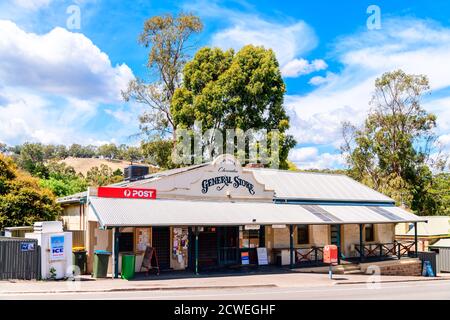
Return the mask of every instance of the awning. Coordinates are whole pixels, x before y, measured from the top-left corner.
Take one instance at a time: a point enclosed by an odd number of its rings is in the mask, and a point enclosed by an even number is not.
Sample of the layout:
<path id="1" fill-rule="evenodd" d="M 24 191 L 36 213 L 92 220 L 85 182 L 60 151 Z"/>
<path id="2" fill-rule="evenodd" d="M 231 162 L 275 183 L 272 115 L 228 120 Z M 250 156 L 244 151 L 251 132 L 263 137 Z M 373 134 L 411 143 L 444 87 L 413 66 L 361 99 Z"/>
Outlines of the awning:
<path id="1" fill-rule="evenodd" d="M 262 225 L 281 224 L 345 224 L 378 223 L 414 222 L 425 220 L 400 208 L 394 207 L 375 207 L 348 205 L 312 205 L 282 204 L 255 202 L 240 202 L 172 200 L 162 200 L 119 199 L 91 197 L 89 201 L 90 217 L 95 216 L 94 220 L 98 221 L 102 227 L 173 226 L 241 225 L 256 224 Z"/>

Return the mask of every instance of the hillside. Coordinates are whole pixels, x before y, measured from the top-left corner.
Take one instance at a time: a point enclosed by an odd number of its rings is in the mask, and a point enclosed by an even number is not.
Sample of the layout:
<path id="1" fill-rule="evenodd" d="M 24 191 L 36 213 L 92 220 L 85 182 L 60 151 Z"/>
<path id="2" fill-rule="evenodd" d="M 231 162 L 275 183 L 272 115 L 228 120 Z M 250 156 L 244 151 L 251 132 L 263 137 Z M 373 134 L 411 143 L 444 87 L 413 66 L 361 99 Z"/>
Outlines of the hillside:
<path id="1" fill-rule="evenodd" d="M 98 168 L 102 164 L 104 164 L 111 168 L 114 171 L 118 169 L 124 171 L 124 168 L 130 165 L 130 161 L 120 160 L 112 160 L 96 158 L 81 158 L 69 157 L 59 161 L 66 163 L 66 165 L 73 167 L 77 173 L 81 173 L 84 175 L 93 167 L 97 166 Z"/>

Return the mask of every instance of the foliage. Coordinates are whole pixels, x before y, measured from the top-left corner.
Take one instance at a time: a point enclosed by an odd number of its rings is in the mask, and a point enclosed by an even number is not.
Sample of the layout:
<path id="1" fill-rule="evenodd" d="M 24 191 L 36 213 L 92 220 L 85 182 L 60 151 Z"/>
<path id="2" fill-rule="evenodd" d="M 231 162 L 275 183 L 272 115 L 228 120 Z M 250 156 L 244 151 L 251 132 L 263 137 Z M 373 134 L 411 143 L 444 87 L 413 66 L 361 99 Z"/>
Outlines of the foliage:
<path id="1" fill-rule="evenodd" d="M 171 159 L 171 155 L 173 146 L 172 140 L 155 139 L 155 140 L 148 142 L 144 142 L 141 147 L 143 154 L 151 163 L 156 165 L 162 168 L 168 169 L 173 168 L 174 164 L 173 166 Z"/>
<path id="2" fill-rule="evenodd" d="M 425 111 L 421 106 L 421 96 L 429 91 L 429 85 L 427 77 L 423 75 L 409 75 L 400 70 L 386 73 L 375 81 L 375 92 L 371 102 L 372 108 L 362 128 L 357 128 L 348 123 L 344 123 L 343 130 L 345 143 L 342 148 L 350 168 L 350 176 L 393 198 L 400 204 L 405 204 L 419 214 L 424 215 L 436 214 L 438 206 L 435 198 L 429 192 L 433 179 L 431 168 L 436 170 L 445 166 L 446 159 L 440 152 L 436 152 L 436 137 L 433 130 L 436 125 L 436 116 Z M 431 156 L 432 152 L 439 154 L 432 162 Z"/>
<path id="3" fill-rule="evenodd" d="M 106 165 L 102 164 L 101 163 L 100 168 L 96 166 L 92 168 L 87 172 L 86 177 L 87 182 L 92 186 L 102 186 L 110 184 L 119 182 L 123 180 L 123 174 L 121 170 L 117 171 L 117 170 L 113 172 L 111 168 Z"/>
<path id="4" fill-rule="evenodd" d="M 151 138 L 155 135 L 161 138 L 168 133 L 175 134 L 175 127 L 170 110 L 170 104 L 174 93 L 180 84 L 180 76 L 183 68 L 189 56 L 187 51 L 190 49 L 189 40 L 193 34 L 200 32 L 203 26 L 199 18 L 191 14 L 186 14 L 182 13 L 176 16 L 169 14 L 152 17 L 145 21 L 143 31 L 139 38 L 140 44 L 150 49 L 147 65 L 154 79 L 150 84 L 141 79 L 135 79 L 130 82 L 127 90 L 121 93 L 126 101 L 133 100 L 146 106 L 146 111 L 140 116 L 140 126 L 142 133 Z"/>
<path id="5" fill-rule="evenodd" d="M 28 175 L 17 168 L 12 159 L 0 154 L 0 229 L 9 226 L 14 226 L 31 225 L 36 221 L 42 221 L 55 220 L 61 212 L 60 206 L 56 203 L 55 198 L 51 191 L 39 185 L 39 180 Z"/>
<path id="6" fill-rule="evenodd" d="M 450 216 L 450 173 L 440 173 L 434 176 L 430 189 L 428 191 L 431 197 L 437 201 L 437 207 L 436 211 L 438 215 L 446 215 Z"/>
<path id="7" fill-rule="evenodd" d="M 183 86 L 176 90 L 172 101 L 171 112 L 175 125 L 184 128 L 193 128 L 195 120 L 201 122 L 203 131 L 210 129 L 241 129 L 245 131 L 251 129 L 256 131 L 261 129 L 272 130 L 279 130 L 281 138 L 279 155 L 281 168 L 287 168 L 287 158 L 289 150 L 295 145 L 294 137 L 284 134 L 289 127 L 289 119 L 283 107 L 283 100 L 285 88 L 277 60 L 273 51 L 251 45 L 247 45 L 236 53 L 231 49 L 225 52 L 218 48 L 202 48 L 197 52 L 192 61 L 186 64 L 183 73 Z"/>
<path id="8" fill-rule="evenodd" d="M 47 168 L 49 172 L 49 178 L 40 180 L 40 185 L 53 191 L 56 196 L 61 197 L 84 191 L 88 188 L 88 183 L 82 174 L 77 174 L 73 167 L 67 166 L 64 162 L 51 161 L 47 164 Z"/>
<path id="9" fill-rule="evenodd" d="M 44 146 L 40 143 L 24 143 L 20 149 L 20 154 L 17 160 L 19 167 L 27 171 L 31 174 L 35 176 L 42 177 L 48 177 L 48 171 L 45 166 L 44 161 L 45 160 L 44 153 Z"/>

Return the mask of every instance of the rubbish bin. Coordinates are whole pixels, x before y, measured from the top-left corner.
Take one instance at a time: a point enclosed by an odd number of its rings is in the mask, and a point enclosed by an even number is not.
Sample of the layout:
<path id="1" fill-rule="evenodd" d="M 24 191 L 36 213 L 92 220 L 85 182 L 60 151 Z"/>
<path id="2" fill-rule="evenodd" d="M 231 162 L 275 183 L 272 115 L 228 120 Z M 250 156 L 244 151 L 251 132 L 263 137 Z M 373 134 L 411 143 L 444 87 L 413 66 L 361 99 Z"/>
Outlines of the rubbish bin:
<path id="1" fill-rule="evenodd" d="M 79 268 L 80 272 L 81 275 L 86 274 L 87 264 L 86 250 L 74 250 L 73 252 L 72 259 L 73 265 L 77 266 Z"/>
<path id="2" fill-rule="evenodd" d="M 93 278 L 106 278 L 107 276 L 109 257 L 112 253 L 104 250 L 96 250 L 94 253 Z"/>
<path id="3" fill-rule="evenodd" d="M 135 255 L 127 254 L 126 255 L 122 255 L 122 264 L 121 275 L 122 279 L 128 279 L 126 280 L 132 279 L 134 278 L 135 270 Z"/>

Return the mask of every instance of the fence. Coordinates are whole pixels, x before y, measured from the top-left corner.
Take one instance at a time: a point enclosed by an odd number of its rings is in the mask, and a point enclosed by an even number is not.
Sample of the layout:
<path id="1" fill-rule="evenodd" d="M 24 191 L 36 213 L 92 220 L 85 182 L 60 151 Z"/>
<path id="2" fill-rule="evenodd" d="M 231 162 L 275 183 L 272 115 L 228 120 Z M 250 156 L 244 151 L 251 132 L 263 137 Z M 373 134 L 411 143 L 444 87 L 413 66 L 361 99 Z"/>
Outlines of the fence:
<path id="1" fill-rule="evenodd" d="M 40 247 L 35 239 L 0 237 L 0 280 L 11 279 L 24 279 L 28 280 L 35 279 L 39 279 L 40 275 Z"/>

